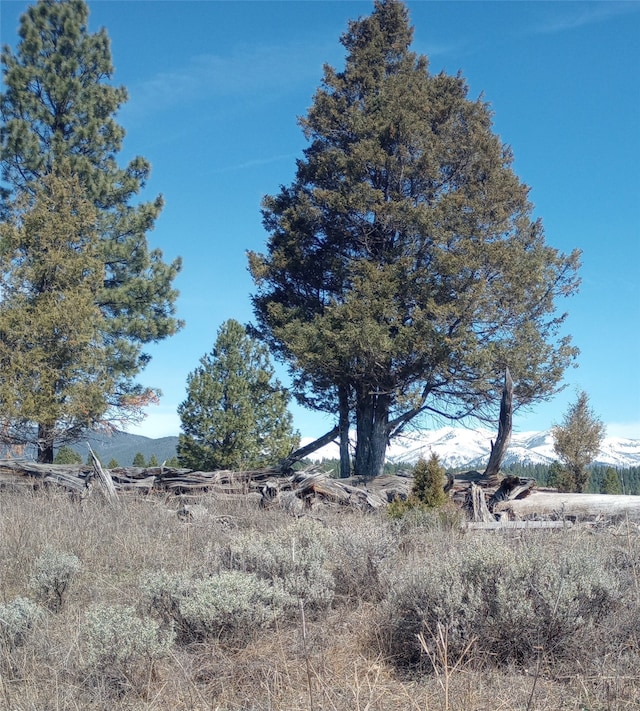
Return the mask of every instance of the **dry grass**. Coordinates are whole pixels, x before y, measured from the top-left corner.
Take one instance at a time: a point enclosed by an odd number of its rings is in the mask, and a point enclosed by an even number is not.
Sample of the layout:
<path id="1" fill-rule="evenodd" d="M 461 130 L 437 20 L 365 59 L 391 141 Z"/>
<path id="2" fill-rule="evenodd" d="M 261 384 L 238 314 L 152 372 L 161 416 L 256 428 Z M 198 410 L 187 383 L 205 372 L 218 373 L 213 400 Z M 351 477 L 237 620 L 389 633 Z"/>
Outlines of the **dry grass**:
<path id="1" fill-rule="evenodd" d="M 55 610 L 45 609 L 19 643 L 9 643 L 0 621 L 0 708 L 15 711 L 83 710 L 190 711 L 354 711 L 517 710 L 617 711 L 640 708 L 640 603 L 640 534 L 625 523 L 614 529 L 509 534 L 515 561 L 519 551 L 578 551 L 598 561 L 615 580 L 617 595 L 595 623 L 577 631 L 571 656 L 556 658 L 542 645 L 529 658 L 496 663 L 506 655 L 487 653 L 488 641 L 465 636 L 459 647 L 448 647 L 445 626 L 422 630 L 425 652 L 415 664 L 393 663 L 388 652 L 389 607 L 411 570 L 436 571 L 455 550 L 474 550 L 495 533 L 461 534 L 450 515 L 400 522 L 343 511 L 313 511 L 315 531 L 327 531 L 313 540 L 302 523 L 277 510 L 264 511 L 242 503 L 201 499 L 210 515 L 187 525 L 176 516 L 177 502 L 130 497 L 114 508 L 99 498 L 78 503 L 59 491 L 42 491 L 29 495 L 2 491 L 0 495 L 0 603 L 6 611 L 17 598 L 37 599 L 33 592 L 33 566 L 44 551 L 51 550 L 78 557 L 80 563 Z M 162 570 L 200 580 L 246 564 L 235 542 L 248 534 L 257 541 L 251 552 L 251 571 L 258 575 L 308 575 L 320 564 L 331 577 L 309 578 L 308 585 L 329 585 L 323 606 L 313 608 L 305 588 L 299 593 L 302 604 L 282 609 L 267 628 L 249 624 L 232 636 L 212 635 L 203 639 L 178 639 L 167 647 L 132 646 L 129 656 L 95 668 L 97 640 L 91 638 L 84 615 L 98 604 L 124 606 L 138 627 L 157 622 L 168 635 L 167 623 L 146 602 L 139 583 L 144 572 Z M 288 570 L 273 545 L 262 546 L 271 558 L 259 559 L 260 541 L 286 541 L 291 538 L 294 568 Z M 124 638 L 113 653 L 125 650 Z"/>

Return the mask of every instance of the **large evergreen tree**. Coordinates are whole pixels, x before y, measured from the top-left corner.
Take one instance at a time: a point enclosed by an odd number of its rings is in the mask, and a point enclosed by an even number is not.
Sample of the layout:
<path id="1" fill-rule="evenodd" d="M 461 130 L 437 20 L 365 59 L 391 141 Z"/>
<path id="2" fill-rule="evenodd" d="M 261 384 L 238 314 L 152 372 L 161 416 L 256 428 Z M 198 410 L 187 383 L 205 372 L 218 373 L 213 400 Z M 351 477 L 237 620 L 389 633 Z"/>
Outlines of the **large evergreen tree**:
<path id="1" fill-rule="evenodd" d="M 235 320 L 227 320 L 220 329 L 212 352 L 202 357 L 198 368 L 188 376 L 187 398 L 178 408 L 183 430 L 179 437 L 178 458 L 181 465 L 194 469 L 206 470 L 227 469 L 244 470 L 274 464 L 283 459 L 297 446 L 299 436 L 292 430 L 292 418 L 287 408 L 289 395 L 275 377 L 267 348 L 246 333 L 246 329 Z"/>
<path id="2" fill-rule="evenodd" d="M 576 402 L 570 405 L 561 423 L 553 428 L 554 449 L 560 460 L 571 491 L 584 492 L 589 482 L 589 472 L 587 468 L 593 461 L 597 455 L 605 435 L 605 427 L 603 423 L 595 414 L 589 404 L 588 395 L 583 391 L 578 394 Z"/>
<path id="3" fill-rule="evenodd" d="M 107 349 L 101 336 L 104 318 L 95 302 L 96 294 L 102 287 L 104 272 L 96 229 L 96 209 L 85 197 L 77 179 L 65 171 L 46 175 L 32 200 L 22 195 L 21 205 L 12 209 L 11 218 L 0 226 L 0 438 L 13 444 L 37 444 L 39 461 L 53 462 L 55 442 L 71 441 L 105 414 L 115 384 L 108 365 Z"/>
<path id="4" fill-rule="evenodd" d="M 40 0 L 22 15 L 15 54 L 8 46 L 1 51 L 5 91 L 0 97 L 0 157 L 3 184 L 0 211 L 6 220 L 22 195 L 34 196 L 42 180 L 64 162 L 79 180 L 84 192 L 96 209 L 100 259 L 103 265 L 103 280 L 95 294 L 95 303 L 104 317 L 101 337 L 109 358 L 109 373 L 115 384 L 109 406 L 125 420 L 155 394 L 135 383 L 135 377 L 148 361 L 143 345 L 172 335 L 179 327 L 174 308 L 177 293 L 171 285 L 180 267 L 179 259 L 166 265 L 159 250 L 150 250 L 146 237 L 162 208 L 162 198 L 143 203 L 137 198 L 149 175 L 150 165 L 143 157 L 136 157 L 123 169 L 116 163 L 125 132 L 113 117 L 127 98 L 126 90 L 109 83 L 113 73 L 108 35 L 104 29 L 92 34 L 88 30 L 88 9 L 84 0 Z"/>
<path id="5" fill-rule="evenodd" d="M 513 174 L 511 151 L 492 133 L 490 108 L 482 100 L 470 100 L 463 77 L 429 74 L 427 59 L 411 52 L 412 31 L 405 6 L 395 0 L 377 0 L 372 15 L 353 22 L 341 39 L 347 53 L 345 69 L 341 73 L 328 66 L 308 114 L 300 121 L 309 144 L 298 163 L 294 183 L 264 200 L 264 226 L 270 234 L 266 254 L 250 253 L 250 268 L 258 289 L 253 298 L 258 331 L 277 355 L 289 362 L 300 401 L 340 415 L 342 433 L 349 429 L 345 417 L 357 424 L 355 474 L 370 476 L 382 471 L 387 442 L 414 418 L 428 411 L 449 418 L 492 416 L 500 399 L 501 378 L 507 365 L 516 382 L 516 406 L 551 396 L 576 350 L 558 332 L 564 317 L 555 313 L 555 299 L 575 291 L 579 254 L 563 255 L 546 244 L 541 223 L 532 219 L 527 187 Z"/>

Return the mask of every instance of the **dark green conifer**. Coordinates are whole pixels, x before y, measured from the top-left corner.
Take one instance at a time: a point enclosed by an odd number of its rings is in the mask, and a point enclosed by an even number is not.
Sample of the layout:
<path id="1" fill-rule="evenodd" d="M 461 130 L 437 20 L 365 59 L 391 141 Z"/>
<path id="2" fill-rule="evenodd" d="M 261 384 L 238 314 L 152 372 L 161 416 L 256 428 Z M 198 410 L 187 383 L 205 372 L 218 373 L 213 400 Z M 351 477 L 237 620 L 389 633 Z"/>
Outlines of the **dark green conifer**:
<path id="1" fill-rule="evenodd" d="M 78 179 L 64 168 L 59 172 L 47 174 L 32 198 L 24 195 L 0 229 L 0 437 L 13 444 L 37 444 L 39 462 L 53 462 L 54 444 L 72 441 L 104 415 L 117 388 L 109 366 L 109 349 L 104 339 L 104 317 L 95 302 L 96 294 L 101 290 L 104 270 L 96 228 L 96 209 L 86 198 Z"/>
<path id="2" fill-rule="evenodd" d="M 589 404 L 589 399 L 587 393 L 583 391 L 578 394 L 576 402 L 570 405 L 560 425 L 553 427 L 554 449 L 568 477 L 571 491 L 584 492 L 588 486 L 589 478 L 589 471 L 587 467 L 593 462 L 598 453 L 605 434 L 604 424 L 595 414 Z"/>
<path id="3" fill-rule="evenodd" d="M 246 333 L 246 329 L 235 320 L 227 320 L 220 329 L 212 352 L 202 357 L 199 366 L 189 375 L 187 383 L 187 398 L 178 408 L 183 430 L 179 437 L 178 458 L 181 466 L 208 471 L 222 469 L 244 470 L 275 464 L 286 457 L 297 445 L 300 436 L 293 431 L 292 417 L 288 409 L 289 394 L 275 377 L 267 348 Z"/>
<path id="4" fill-rule="evenodd" d="M 112 419 L 136 418 L 142 406 L 155 396 L 156 391 L 137 385 L 134 379 L 149 359 L 142 346 L 171 335 L 181 326 L 174 316 L 177 293 L 171 285 L 180 267 L 180 260 L 165 264 L 160 251 L 150 249 L 146 237 L 163 207 L 160 196 L 148 203 L 138 199 L 149 175 L 150 165 L 143 157 L 136 157 L 121 169 L 116 160 L 123 143 L 124 130 L 113 118 L 128 96 L 124 88 L 111 85 L 113 69 L 107 31 L 88 32 L 88 9 L 84 0 L 39 0 L 21 16 L 18 43 L 14 53 L 8 46 L 1 51 L 5 91 L 0 97 L 0 158 L 2 181 L 0 210 L 5 219 L 17 220 L 16 207 L 25 199 L 33 199 L 45 179 L 63 165 L 77 178 L 87 199 L 95 206 L 99 256 L 103 273 L 94 294 L 94 303 L 102 315 L 100 342 L 108 357 L 108 373 L 115 386 L 108 393 L 109 411 Z"/>
<path id="5" fill-rule="evenodd" d="M 72 464 L 82 464 L 82 457 L 67 445 L 63 445 L 56 453 L 54 459 L 54 463 L 63 465 Z"/>
<path id="6" fill-rule="evenodd" d="M 621 480 L 615 468 L 607 466 L 602 483 L 601 492 L 605 494 L 619 495 L 623 493 Z"/>
<path id="7" fill-rule="evenodd" d="M 433 453 L 427 462 L 423 457 L 416 464 L 414 468 L 413 477 L 412 495 L 428 508 L 433 508 L 441 506 L 446 502 L 447 498 L 444 488 L 446 477 L 446 473 L 439 460 L 437 455 Z"/>
<path id="8" fill-rule="evenodd" d="M 564 317 L 556 313 L 555 299 L 571 294 L 577 287 L 578 252 L 567 256 L 546 244 L 541 223 L 533 217 L 527 188 L 514 173 L 512 153 L 492 131 L 490 107 L 482 100 L 470 99 L 463 77 L 429 73 L 427 59 L 410 51 L 412 33 L 406 7 L 396 0 L 377 0 L 372 14 L 351 23 L 341 40 L 347 55 L 343 72 L 326 65 L 324 78 L 301 125 L 309 144 L 298 163 L 294 182 L 264 200 L 264 224 L 270 235 L 265 254 L 250 253 L 250 267 L 257 289 L 253 300 L 258 330 L 274 352 L 289 364 L 301 403 L 337 414 L 344 439 L 351 421 L 356 427 L 355 475 L 372 476 L 382 472 L 387 442 L 416 417 L 430 412 L 456 420 L 465 416 L 492 417 L 500 400 L 501 381 L 506 365 L 514 377 L 516 406 L 550 397 L 577 351 L 558 332 Z"/>

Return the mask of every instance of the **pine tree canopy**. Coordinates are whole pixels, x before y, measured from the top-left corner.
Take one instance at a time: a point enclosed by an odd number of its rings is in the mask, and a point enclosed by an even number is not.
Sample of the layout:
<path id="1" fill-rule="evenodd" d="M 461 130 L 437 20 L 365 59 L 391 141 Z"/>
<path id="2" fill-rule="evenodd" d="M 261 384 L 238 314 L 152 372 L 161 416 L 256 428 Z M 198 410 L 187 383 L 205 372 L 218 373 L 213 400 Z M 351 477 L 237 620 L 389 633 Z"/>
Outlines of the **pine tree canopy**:
<path id="1" fill-rule="evenodd" d="M 289 395 L 276 378 L 267 348 L 246 333 L 246 329 L 235 320 L 228 320 L 220 329 L 212 352 L 202 357 L 199 366 L 189 375 L 187 383 L 187 398 L 178 408 L 183 430 L 178 442 L 178 458 L 182 466 L 208 471 L 220 469 L 246 470 L 276 464 L 287 456 L 298 445 L 299 435 L 293 431 L 292 417 L 288 409 Z"/>
<path id="2" fill-rule="evenodd" d="M 180 260 L 166 264 L 159 249 L 150 249 L 145 234 L 152 229 L 163 205 L 161 196 L 148 203 L 137 199 L 148 177 L 151 165 L 142 157 L 135 157 L 122 169 L 116 160 L 125 134 L 113 117 L 127 98 L 127 91 L 110 83 L 113 72 L 109 39 L 104 28 L 93 34 L 88 31 L 88 9 L 84 0 L 39 0 L 22 15 L 15 54 L 8 46 L 1 50 L 5 91 L 0 97 L 0 159 L 2 180 L 0 213 L 5 220 L 16 224 L 26 203 L 37 199 L 38 192 L 45 179 L 63 168 L 78 180 L 83 195 L 95 209 L 95 229 L 98 239 L 94 257 L 100 260 L 101 281 L 93 283 L 92 299 L 102 318 L 94 323 L 99 327 L 100 350 L 107 358 L 108 406 L 124 420 L 140 414 L 140 408 L 157 393 L 135 383 L 135 377 L 148 361 L 142 345 L 171 336 L 182 325 L 175 317 L 176 290 L 171 286 L 180 268 Z"/>
<path id="3" fill-rule="evenodd" d="M 71 441 L 105 414 L 116 386 L 108 367 L 107 348 L 101 335 L 104 318 L 94 300 L 103 280 L 104 265 L 100 258 L 99 240 L 95 231 L 96 211 L 92 203 L 85 198 L 78 179 L 64 172 L 47 175 L 33 199 L 12 212 L 12 218 L 0 227 L 0 358 L 0 431 L 7 442 L 22 444 L 35 441 L 34 422 L 40 426 L 37 435 L 39 450 L 52 457 L 54 441 Z"/>
<path id="4" fill-rule="evenodd" d="M 556 312 L 556 300 L 576 291 L 579 253 L 563 254 L 546 244 L 542 223 L 533 217 L 527 188 L 513 172 L 511 152 L 492 131 L 491 108 L 483 101 L 470 99 L 463 77 L 429 73 L 427 58 L 411 52 L 412 32 L 405 6 L 396 0 L 377 0 L 372 14 L 351 23 L 341 40 L 347 55 L 343 72 L 326 65 L 323 81 L 306 116 L 300 122 L 308 143 L 291 184 L 263 201 L 263 219 L 269 235 L 266 254 L 250 253 L 249 264 L 257 289 L 253 299 L 258 331 L 277 355 L 289 364 L 300 401 L 328 412 L 338 412 L 338 399 L 345 403 L 357 429 L 356 474 L 373 475 L 381 472 L 386 442 L 423 412 L 454 419 L 495 417 L 505 366 L 514 377 L 516 407 L 550 397 L 577 351 L 559 331 L 565 316 Z"/>

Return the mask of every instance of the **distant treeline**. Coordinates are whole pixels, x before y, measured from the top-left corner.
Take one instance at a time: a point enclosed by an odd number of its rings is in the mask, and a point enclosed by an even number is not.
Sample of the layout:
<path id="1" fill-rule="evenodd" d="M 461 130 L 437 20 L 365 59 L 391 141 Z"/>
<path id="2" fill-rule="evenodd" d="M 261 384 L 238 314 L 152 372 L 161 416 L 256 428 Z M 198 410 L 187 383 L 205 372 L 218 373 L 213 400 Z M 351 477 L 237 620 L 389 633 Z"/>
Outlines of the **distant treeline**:
<path id="1" fill-rule="evenodd" d="M 604 465 L 595 465 L 589 468 L 590 474 L 589 484 L 586 490 L 587 493 L 606 493 L 605 480 L 611 479 L 613 472 L 617 476 L 620 486 L 620 493 L 635 495 L 640 495 L 640 467 L 633 467 L 623 468 Z M 534 464 L 514 463 L 504 467 L 502 471 L 517 476 L 535 478 L 540 485 L 549 485 L 554 474 L 552 468 L 545 464 Z"/>

